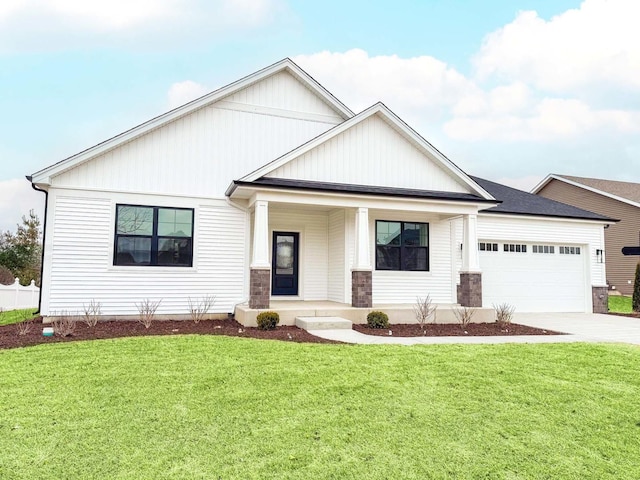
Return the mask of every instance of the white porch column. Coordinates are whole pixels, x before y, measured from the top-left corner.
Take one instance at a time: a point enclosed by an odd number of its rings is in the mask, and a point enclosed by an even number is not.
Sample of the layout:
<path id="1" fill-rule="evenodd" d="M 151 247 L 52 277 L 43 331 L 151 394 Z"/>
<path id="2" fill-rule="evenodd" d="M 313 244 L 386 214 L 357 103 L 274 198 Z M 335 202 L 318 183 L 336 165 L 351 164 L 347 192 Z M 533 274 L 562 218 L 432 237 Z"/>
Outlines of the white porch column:
<path id="1" fill-rule="evenodd" d="M 479 258 L 478 253 L 477 215 L 475 214 L 463 215 L 463 245 L 462 272 L 480 272 Z"/>
<path id="2" fill-rule="evenodd" d="M 370 250 L 369 225 L 368 208 L 361 207 L 357 209 L 356 214 L 355 237 L 355 253 L 354 264 L 352 270 L 365 271 L 372 270 Z"/>
<path id="3" fill-rule="evenodd" d="M 269 240 L 268 217 L 268 202 L 261 200 L 255 202 L 254 213 L 253 243 L 252 260 L 250 266 L 253 269 L 269 269 L 271 266 L 269 259 Z"/>

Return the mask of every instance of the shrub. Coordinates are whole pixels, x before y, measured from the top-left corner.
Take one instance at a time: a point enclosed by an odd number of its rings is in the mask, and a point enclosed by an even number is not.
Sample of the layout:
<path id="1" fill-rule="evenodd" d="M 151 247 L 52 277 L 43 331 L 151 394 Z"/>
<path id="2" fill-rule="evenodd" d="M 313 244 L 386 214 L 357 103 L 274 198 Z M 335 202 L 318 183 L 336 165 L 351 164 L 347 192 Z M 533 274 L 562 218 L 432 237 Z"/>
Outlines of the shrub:
<path id="1" fill-rule="evenodd" d="M 635 312 L 640 312 L 640 261 L 636 268 L 634 286 L 632 300 L 632 310 Z"/>
<path id="2" fill-rule="evenodd" d="M 55 318 L 52 322 L 52 326 L 55 334 L 64 337 L 72 336 L 75 330 L 76 324 L 76 320 L 73 315 L 65 311 L 63 311 L 58 314 L 54 313 Z"/>
<path id="3" fill-rule="evenodd" d="M 434 324 L 436 320 L 436 314 L 437 306 L 432 304 L 432 301 L 429 294 L 425 297 L 417 297 L 416 303 L 413 308 L 417 321 L 424 333 L 425 327 L 431 317 Z"/>
<path id="4" fill-rule="evenodd" d="M 13 274 L 7 267 L 0 265 L 0 285 L 13 285 L 15 281 L 14 275 Z"/>
<path id="5" fill-rule="evenodd" d="M 209 311 L 213 306 L 215 302 L 215 296 L 211 295 L 207 295 L 198 300 L 192 300 L 190 296 L 188 299 L 188 308 L 191 318 L 196 324 L 200 322 L 207 315 Z"/>
<path id="6" fill-rule="evenodd" d="M 458 320 L 462 329 L 465 330 L 471 322 L 474 315 L 475 315 L 476 311 L 474 308 L 465 306 L 460 307 L 455 307 L 453 310 L 454 314 Z"/>
<path id="7" fill-rule="evenodd" d="M 143 324 L 147 330 L 151 325 L 155 317 L 155 313 L 162 300 L 155 301 L 155 302 L 149 299 L 145 299 L 140 302 L 135 304 L 139 312 L 139 322 Z"/>
<path id="8" fill-rule="evenodd" d="M 259 329 L 264 330 L 274 330 L 279 322 L 279 314 L 274 311 L 266 311 L 258 314 L 256 319 L 257 323 Z"/>
<path id="9" fill-rule="evenodd" d="M 367 316 L 367 323 L 370 328 L 380 329 L 389 328 L 389 321 L 388 316 L 386 313 L 379 311 L 371 311 Z"/>
<path id="10" fill-rule="evenodd" d="M 101 314 L 101 303 L 96 301 L 92 299 L 87 306 L 83 302 L 83 308 L 84 314 L 83 319 L 86 324 L 90 327 L 95 327 L 98 321 L 98 318 Z"/>
<path id="11" fill-rule="evenodd" d="M 496 322 L 501 329 L 508 327 L 511 323 L 513 315 L 515 311 L 515 307 L 507 303 L 504 303 L 496 305 L 494 304 L 493 306 L 496 312 Z"/>

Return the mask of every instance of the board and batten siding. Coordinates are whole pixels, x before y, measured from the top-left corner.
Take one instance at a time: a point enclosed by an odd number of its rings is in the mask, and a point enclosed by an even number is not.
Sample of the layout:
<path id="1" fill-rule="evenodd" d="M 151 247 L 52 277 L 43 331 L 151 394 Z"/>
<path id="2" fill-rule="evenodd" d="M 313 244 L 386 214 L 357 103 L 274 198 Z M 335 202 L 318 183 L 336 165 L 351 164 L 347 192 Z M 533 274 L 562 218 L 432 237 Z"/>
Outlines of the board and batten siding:
<path id="1" fill-rule="evenodd" d="M 52 245 L 50 266 L 47 270 L 48 295 L 43 298 L 42 315 L 56 315 L 63 311 L 82 314 L 83 306 L 93 299 L 101 303 L 103 315 L 138 315 L 136 304 L 147 298 L 153 301 L 162 300 L 156 314 L 188 314 L 188 298 L 196 299 L 212 294 L 217 298 L 211 313 L 230 313 L 236 304 L 246 300 L 245 275 L 246 270 L 245 243 L 248 216 L 245 212 L 219 201 L 138 195 L 107 195 L 53 190 L 50 207 L 55 210 L 54 221 L 51 227 Z M 194 208 L 194 267 L 113 266 L 113 254 L 116 204 L 123 203 L 156 206 Z"/>
<path id="2" fill-rule="evenodd" d="M 329 248 L 328 235 L 328 214 L 324 212 L 307 212 L 287 210 L 287 211 L 269 208 L 269 225 L 270 231 L 299 232 L 299 297 L 303 300 L 328 300 L 328 252 Z M 270 252 L 273 247 L 270 243 Z M 269 241 L 272 242 L 272 234 Z"/>
<path id="3" fill-rule="evenodd" d="M 617 223 L 611 223 L 604 232 L 605 240 L 605 256 L 607 280 L 612 287 L 626 295 L 632 295 L 635 270 L 639 257 L 625 256 L 621 253 L 622 247 L 638 245 L 640 241 L 640 208 L 619 201 L 564 182 L 553 179 L 536 194 L 544 197 L 571 205 L 615 219 L 621 220 Z"/>
<path id="4" fill-rule="evenodd" d="M 605 286 L 605 264 L 597 262 L 595 250 L 604 248 L 604 230 L 603 225 L 597 223 L 557 219 L 540 219 L 520 217 L 515 222 L 514 217 L 509 217 L 492 214 L 485 214 L 478 217 L 478 239 L 490 241 L 533 244 L 538 242 L 542 244 L 566 245 L 578 245 L 586 247 L 585 255 L 586 261 L 585 269 L 590 286 Z"/>
<path id="5" fill-rule="evenodd" d="M 165 195 L 180 195 L 222 198 L 231 181 L 242 177 L 331 128 L 342 121 L 319 97 L 293 79 L 290 74 L 281 73 L 249 87 L 225 99 L 184 116 L 52 178 L 53 187 L 151 193 Z"/>
<path id="6" fill-rule="evenodd" d="M 361 122 L 266 175 L 268 177 L 351 184 L 382 186 L 440 191 L 469 192 L 469 188 L 461 184 L 434 161 L 428 157 L 377 115 L 373 115 Z"/>
<path id="7" fill-rule="evenodd" d="M 442 221 L 427 215 L 408 212 L 395 212 L 375 210 L 369 210 L 371 246 L 372 284 L 373 306 L 392 304 L 414 304 L 417 297 L 425 297 L 429 294 L 434 303 L 452 303 L 451 274 L 451 262 L 450 229 L 448 221 Z M 376 220 L 420 222 L 429 223 L 429 244 L 430 270 L 426 272 L 396 271 L 380 271 L 375 269 L 375 244 Z M 354 239 L 355 221 L 348 222 L 349 238 Z M 354 249 L 350 249 L 348 268 L 353 264 Z M 349 281 L 348 290 L 352 287 Z"/>

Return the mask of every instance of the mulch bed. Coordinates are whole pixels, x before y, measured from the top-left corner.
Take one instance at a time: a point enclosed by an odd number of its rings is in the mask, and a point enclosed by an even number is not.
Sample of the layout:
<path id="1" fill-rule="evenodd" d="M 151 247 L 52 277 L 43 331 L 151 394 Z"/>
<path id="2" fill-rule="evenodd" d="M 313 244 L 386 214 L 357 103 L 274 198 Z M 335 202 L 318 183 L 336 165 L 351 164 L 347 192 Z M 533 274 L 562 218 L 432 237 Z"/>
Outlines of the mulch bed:
<path id="1" fill-rule="evenodd" d="M 501 329 L 497 323 L 471 323 L 464 331 L 459 324 L 429 324 L 425 325 L 426 335 L 422 330 L 419 324 L 413 324 L 391 325 L 389 329 L 376 329 L 370 328 L 366 325 L 353 325 L 353 329 L 361 333 L 370 335 L 389 336 L 389 331 L 391 331 L 393 336 L 403 337 L 424 336 L 501 336 L 524 335 L 563 335 L 564 333 L 540 329 L 528 326 L 512 323 L 507 329 Z"/>
<path id="2" fill-rule="evenodd" d="M 125 337 L 157 335 L 180 335 L 189 334 L 234 336 L 239 337 L 315 343 L 341 343 L 314 336 L 305 331 L 294 326 L 278 326 L 275 330 L 265 331 L 254 328 L 245 328 L 233 319 L 219 320 L 203 320 L 197 324 L 192 321 L 177 321 L 165 320 L 152 322 L 148 329 L 138 322 L 134 321 L 100 321 L 95 327 L 90 327 L 82 322 L 77 322 L 75 330 L 71 336 L 63 337 L 56 335 L 52 337 L 46 337 L 42 335 L 43 326 L 52 326 L 42 324 L 41 317 L 32 321 L 31 330 L 25 335 L 18 335 L 16 324 L 0 326 L 0 349 L 14 348 L 41 344 Z"/>
<path id="3" fill-rule="evenodd" d="M 319 343 L 341 343 L 320 338 L 294 326 L 278 326 L 275 330 L 265 331 L 254 328 L 245 328 L 232 319 L 220 320 L 204 320 L 197 324 L 191 321 L 154 321 L 148 329 L 138 322 L 132 321 L 102 321 L 92 328 L 82 322 L 78 322 L 72 335 L 65 337 L 58 336 L 46 337 L 42 335 L 43 322 L 39 318 L 31 321 L 31 330 L 25 335 L 18 335 L 18 328 L 15 324 L 0 326 L 0 349 L 16 348 L 41 344 L 137 336 L 198 334 L 203 335 L 219 335 L 298 342 Z M 512 324 L 507 330 L 502 330 L 494 323 L 470 324 L 465 333 L 458 324 L 430 324 L 426 326 L 427 336 L 482 336 L 525 335 L 556 335 L 561 333 L 516 324 Z M 391 331 L 394 336 L 424 336 L 418 324 L 391 325 Z M 389 335 L 389 329 L 371 329 L 366 325 L 353 325 L 354 330 L 371 335 Z"/>

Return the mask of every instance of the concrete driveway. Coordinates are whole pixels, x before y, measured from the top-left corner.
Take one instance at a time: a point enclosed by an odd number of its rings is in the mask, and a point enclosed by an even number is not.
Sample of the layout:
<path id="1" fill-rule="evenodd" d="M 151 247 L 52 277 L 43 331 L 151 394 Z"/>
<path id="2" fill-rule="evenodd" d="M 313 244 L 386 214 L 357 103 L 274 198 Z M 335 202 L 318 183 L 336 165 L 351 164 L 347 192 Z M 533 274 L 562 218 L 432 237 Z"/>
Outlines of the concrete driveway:
<path id="1" fill-rule="evenodd" d="M 520 313 L 516 312 L 512 322 L 526 325 L 573 334 L 578 336 L 587 341 L 597 341 L 627 343 L 640 345 L 640 318 L 635 318 L 612 315 L 573 313 Z"/>

